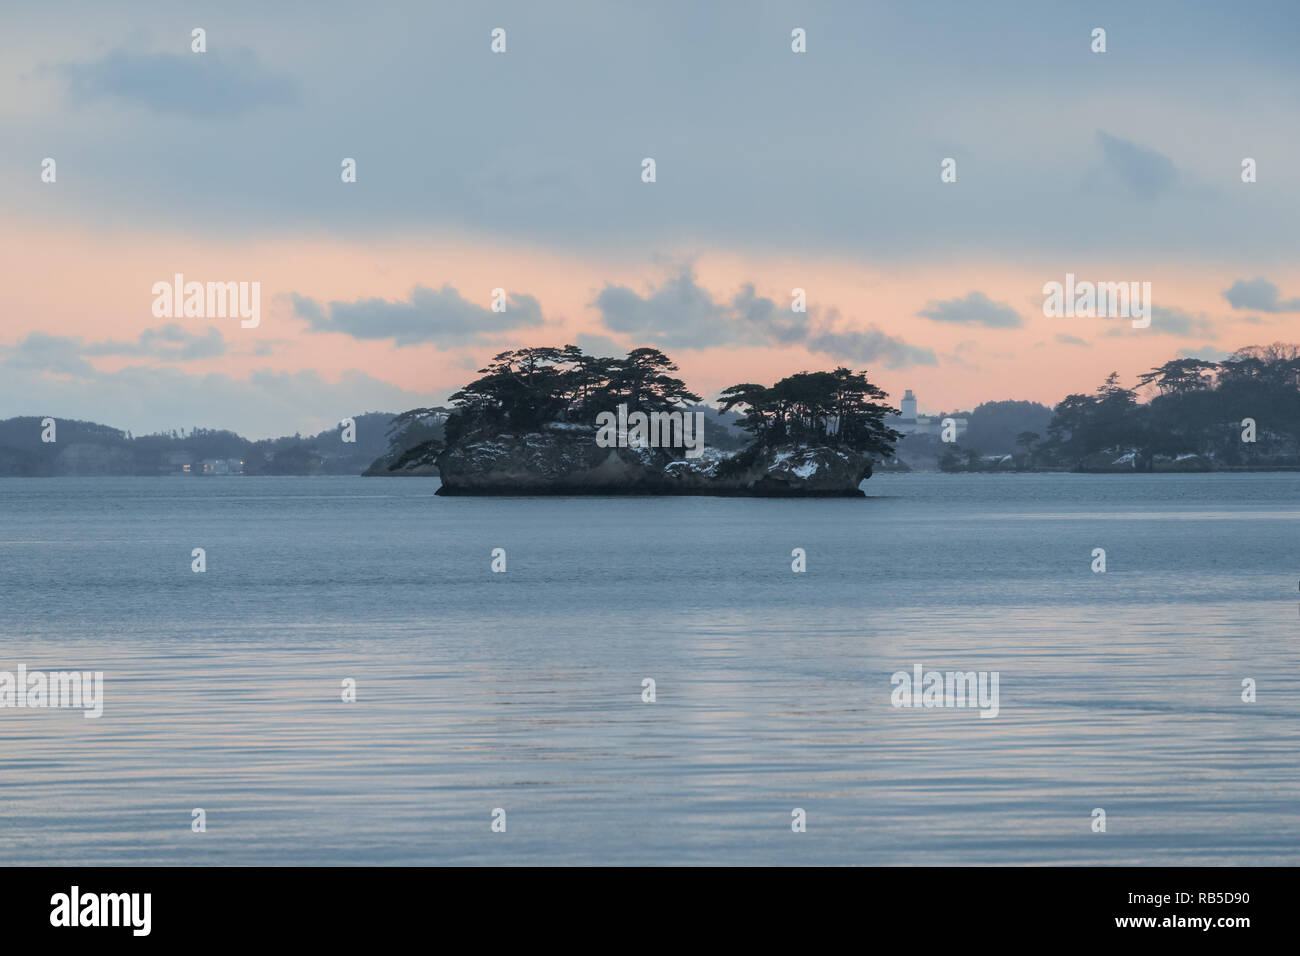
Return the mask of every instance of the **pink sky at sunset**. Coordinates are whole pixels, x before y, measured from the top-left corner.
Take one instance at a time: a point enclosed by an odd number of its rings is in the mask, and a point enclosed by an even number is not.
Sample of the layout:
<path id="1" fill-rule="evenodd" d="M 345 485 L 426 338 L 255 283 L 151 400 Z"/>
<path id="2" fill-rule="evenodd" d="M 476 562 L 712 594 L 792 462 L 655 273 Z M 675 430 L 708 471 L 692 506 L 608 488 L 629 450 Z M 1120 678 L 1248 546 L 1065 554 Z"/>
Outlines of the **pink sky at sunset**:
<path id="1" fill-rule="evenodd" d="M 10 222 L 0 234 L 0 254 L 22 281 L 0 288 L 0 307 L 8 317 L 0 345 L 12 346 L 32 332 L 100 340 L 130 340 L 159 323 L 151 313 L 151 285 L 180 271 L 194 281 L 256 280 L 262 283 L 261 327 L 243 330 L 236 319 L 178 319 L 195 334 L 215 324 L 231 347 L 226 355 L 183 363 L 188 374 L 223 373 L 240 380 L 259 368 L 290 372 L 313 369 L 329 382 L 354 369 L 414 392 L 444 394 L 461 384 L 496 351 L 527 345 L 564 344 L 582 334 L 607 336 L 630 348 L 644 343 L 609 334 L 592 302 L 606 282 L 645 292 L 685 261 L 693 262 L 697 282 L 722 302 L 747 282 L 787 310 L 792 287 L 807 289 L 810 311 L 836 309 L 835 331 L 878 329 L 936 353 L 940 363 L 893 370 L 867 362 L 871 377 L 898 399 L 909 386 L 919 394 L 923 411 L 967 409 L 983 401 L 1018 397 L 1052 404 L 1072 391 L 1091 391 L 1113 368 L 1126 381 L 1185 350 L 1209 346 L 1224 351 L 1287 337 L 1292 319 L 1232 310 L 1221 294 L 1240 273 L 1170 263 L 1130 277 L 1121 262 L 1075 261 L 1016 266 L 997 262 L 889 265 L 672 249 L 641 259 L 564 255 L 518 243 L 399 237 L 383 242 L 289 236 L 252 241 L 199 240 L 190 235 L 80 230 Z M 358 340 L 341 333 L 315 333 L 292 311 L 289 292 L 324 302 L 377 298 L 404 300 L 416 284 L 438 288 L 445 283 L 486 308 L 494 286 L 538 298 L 546 324 L 502 333 L 490 345 L 441 350 L 431 343 L 397 347 L 389 340 Z M 1067 269 L 1082 277 L 1150 280 L 1154 304 L 1208 318 L 1212 334 L 1188 337 L 1130 328 L 1124 320 L 1043 317 L 1042 283 L 1062 279 Z M 797 370 L 861 363 L 807 351 L 802 344 L 694 349 L 668 348 L 688 383 L 707 398 L 739 380 L 771 381 Z M 1025 322 L 1022 328 L 987 328 L 939 322 L 916 315 L 930 301 L 960 298 L 974 289 L 1016 310 Z M 100 371 L 165 363 L 149 358 L 105 355 L 92 360 Z M 1283 290 L 1300 288 L 1300 275 L 1273 272 Z M 1058 333 L 1086 341 L 1088 347 L 1056 341 Z M 222 425 L 215 408 L 209 426 Z"/>

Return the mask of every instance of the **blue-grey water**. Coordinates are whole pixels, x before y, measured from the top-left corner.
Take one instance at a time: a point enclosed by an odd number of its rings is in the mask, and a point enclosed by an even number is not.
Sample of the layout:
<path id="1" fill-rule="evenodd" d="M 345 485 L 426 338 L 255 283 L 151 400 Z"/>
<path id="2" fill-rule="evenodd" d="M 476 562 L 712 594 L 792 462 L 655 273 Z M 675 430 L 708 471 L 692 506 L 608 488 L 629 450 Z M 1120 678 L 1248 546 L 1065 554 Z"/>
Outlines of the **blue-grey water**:
<path id="1" fill-rule="evenodd" d="M 434 498 L 436 480 L 336 478 L 0 479 L 0 670 L 103 670 L 104 716 L 91 720 L 72 710 L 0 708 L 0 864 L 1001 864 L 1297 864 L 1300 850 L 1300 475 L 879 475 L 866 483 L 869 500 L 658 498 Z M 890 674 L 918 665 L 937 670 L 998 671 L 1000 710 L 892 708 Z M 806 550 L 807 572 L 791 572 L 792 549 Z M 806 810 L 807 832 L 791 832 L 792 809 Z M 507 572 L 492 573 L 492 549 L 505 548 Z M 206 549 L 206 572 L 190 570 L 194 547 Z M 205 809 L 207 832 L 191 831 L 192 809 Z M 1093 548 L 1106 549 L 1106 573 L 1092 572 Z M 642 702 L 642 679 L 656 680 L 656 702 Z M 356 680 L 356 703 L 341 700 L 343 679 Z M 491 831 L 493 809 L 506 810 L 506 832 Z M 1093 832 L 1093 808 L 1106 810 L 1106 833 Z M 1244 678 L 1256 680 L 1257 700 L 1242 701 Z"/>

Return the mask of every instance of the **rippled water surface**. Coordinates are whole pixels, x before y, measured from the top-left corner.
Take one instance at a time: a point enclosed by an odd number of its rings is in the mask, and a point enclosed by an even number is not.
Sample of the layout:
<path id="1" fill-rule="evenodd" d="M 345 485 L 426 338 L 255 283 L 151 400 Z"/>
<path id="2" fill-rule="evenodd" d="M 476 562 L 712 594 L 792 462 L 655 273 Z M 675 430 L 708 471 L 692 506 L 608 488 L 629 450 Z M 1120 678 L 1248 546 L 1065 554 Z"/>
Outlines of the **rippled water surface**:
<path id="1" fill-rule="evenodd" d="M 1250 864 L 1300 862 L 1300 475 L 875 476 L 864 500 L 660 498 L 434 498 L 436 480 L 336 478 L 0 479 L 0 670 L 102 670 L 106 701 L 99 720 L 66 710 L 0 708 L 0 864 L 694 863 L 977 864 L 983 863 Z M 891 673 L 913 668 L 999 672 L 1000 711 L 891 708 Z M 491 549 L 506 548 L 508 572 L 491 573 Z M 792 808 L 807 811 L 807 833 L 791 833 Z M 807 573 L 791 573 L 792 549 L 806 549 Z M 207 572 L 191 572 L 192 548 L 206 549 Z M 1107 833 L 1091 832 L 1092 809 L 1106 809 Z M 207 833 L 190 831 L 194 807 L 206 810 Z M 358 702 L 340 700 L 343 679 L 356 679 Z M 490 830 L 495 807 L 507 810 L 506 833 Z M 655 679 L 657 702 L 642 703 L 642 679 Z M 1096 547 L 1106 549 L 1107 573 L 1090 571 Z M 1257 701 L 1242 702 L 1242 679 L 1257 681 Z"/>

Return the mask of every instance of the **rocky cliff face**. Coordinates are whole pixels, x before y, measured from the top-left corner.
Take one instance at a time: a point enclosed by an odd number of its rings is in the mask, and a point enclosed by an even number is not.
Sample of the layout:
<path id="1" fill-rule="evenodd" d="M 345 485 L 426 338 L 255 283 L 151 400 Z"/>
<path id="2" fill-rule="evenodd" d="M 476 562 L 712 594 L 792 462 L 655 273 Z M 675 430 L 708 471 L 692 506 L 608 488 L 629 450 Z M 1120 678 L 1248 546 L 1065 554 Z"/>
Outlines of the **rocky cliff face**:
<path id="1" fill-rule="evenodd" d="M 870 456 L 830 447 L 779 446 L 761 449 L 741 468 L 711 448 L 697 459 L 679 459 L 653 448 L 601 448 L 596 444 L 594 429 L 549 430 L 521 435 L 502 435 L 459 444 L 437 456 L 436 461 L 442 480 L 439 495 L 495 495 L 584 494 L 607 495 L 663 494 L 781 496 L 864 496 L 858 485 L 872 474 Z"/>

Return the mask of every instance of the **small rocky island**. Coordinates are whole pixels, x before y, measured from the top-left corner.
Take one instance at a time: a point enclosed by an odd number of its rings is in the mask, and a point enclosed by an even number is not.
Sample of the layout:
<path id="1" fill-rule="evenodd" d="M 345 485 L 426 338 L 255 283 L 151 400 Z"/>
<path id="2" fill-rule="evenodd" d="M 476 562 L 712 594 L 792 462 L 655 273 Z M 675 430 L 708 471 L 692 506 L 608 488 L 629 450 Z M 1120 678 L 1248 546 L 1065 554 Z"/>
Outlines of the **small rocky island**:
<path id="1" fill-rule="evenodd" d="M 518 349 L 497 355 L 477 380 L 452 395 L 453 410 L 414 409 L 394 418 L 391 449 L 366 474 L 441 476 L 439 495 L 670 495 L 861 497 L 860 483 L 871 476 L 874 461 L 890 457 L 899 434 L 884 425 L 884 417 L 897 411 L 880 402 L 887 395 L 862 374 L 841 367 L 829 372 L 799 372 L 770 387 L 748 383 L 724 389 L 716 407 L 723 413 L 739 410 L 738 426 L 750 437 L 744 447 L 710 447 L 709 436 L 722 437 L 726 430 L 691 408 L 702 400 L 671 374 L 678 369 L 667 356 L 654 348 L 638 348 L 622 359 L 588 356 L 575 346 Z"/>

